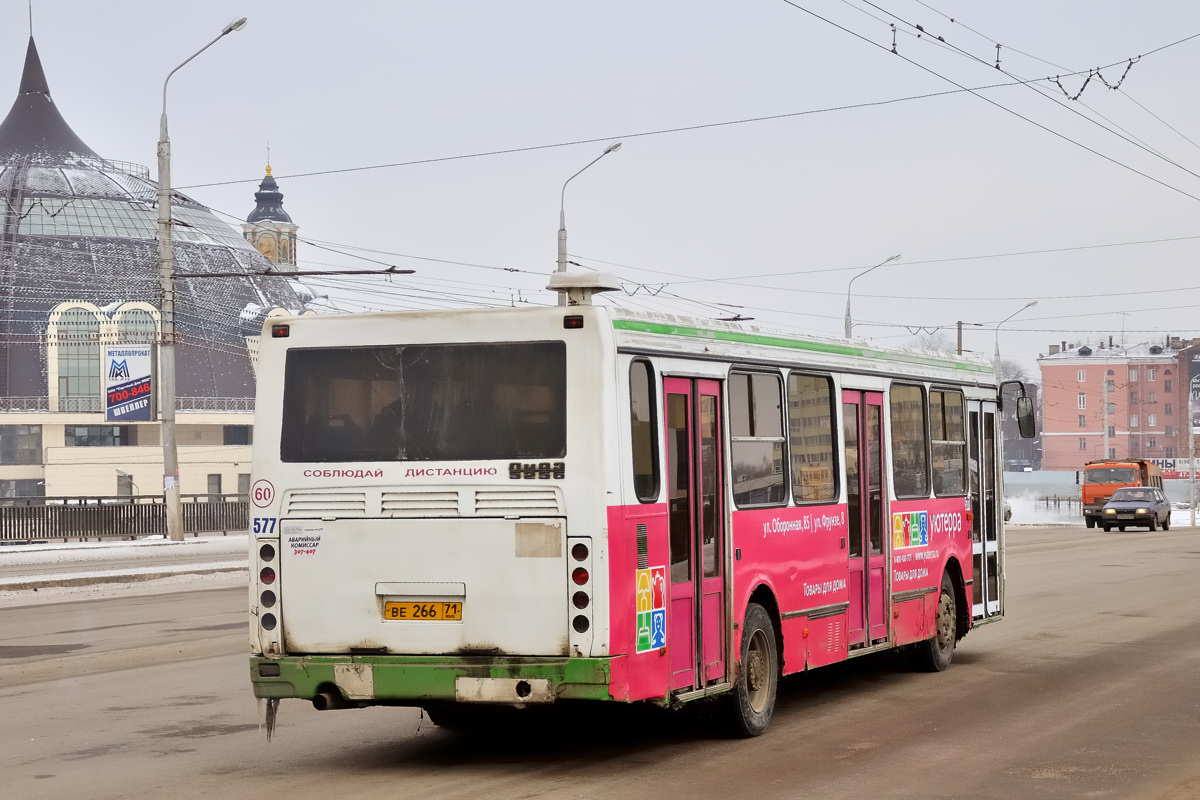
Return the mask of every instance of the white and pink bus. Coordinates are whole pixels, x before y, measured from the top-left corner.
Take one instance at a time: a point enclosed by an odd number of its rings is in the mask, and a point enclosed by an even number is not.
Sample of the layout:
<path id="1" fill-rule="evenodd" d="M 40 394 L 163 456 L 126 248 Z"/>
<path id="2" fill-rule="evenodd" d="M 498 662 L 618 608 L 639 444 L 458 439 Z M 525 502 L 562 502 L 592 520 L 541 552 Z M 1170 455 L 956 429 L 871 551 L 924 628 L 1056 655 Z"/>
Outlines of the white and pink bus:
<path id="1" fill-rule="evenodd" d="M 904 646 L 932 670 L 946 669 L 961 636 L 1005 613 L 1000 441 L 1001 388 L 989 364 L 960 357 L 880 350 L 861 342 L 801 338 L 748 325 L 592 306 L 588 279 L 564 275 L 572 304 L 544 308 L 293 317 L 268 320 L 260 346 L 251 512 L 250 667 L 256 697 L 310 699 L 319 709 L 372 705 L 420 706 L 438 723 L 496 704 L 518 706 L 580 699 L 677 705 L 707 697 L 724 704 L 735 732 L 756 736 L 769 725 L 780 676 Z M 1011 409 L 1032 434 L 1032 405 L 1022 389 Z"/>

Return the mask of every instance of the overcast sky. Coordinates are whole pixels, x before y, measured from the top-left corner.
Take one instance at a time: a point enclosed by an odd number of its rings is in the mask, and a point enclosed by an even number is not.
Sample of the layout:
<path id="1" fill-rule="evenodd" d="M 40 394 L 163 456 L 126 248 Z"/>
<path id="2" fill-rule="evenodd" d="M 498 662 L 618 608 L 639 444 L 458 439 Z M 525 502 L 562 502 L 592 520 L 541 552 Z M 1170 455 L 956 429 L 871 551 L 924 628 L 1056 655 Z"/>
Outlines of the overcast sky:
<path id="1" fill-rule="evenodd" d="M 543 288 L 555 265 L 560 195 L 565 180 L 617 140 L 624 145 L 571 182 L 565 203 L 571 261 L 618 274 L 626 288 L 625 305 L 711 317 L 741 315 L 795 332 L 841 335 L 847 284 L 857 274 L 897 253 L 903 256 L 853 283 L 855 334 L 883 344 L 905 344 L 918 330 L 940 330 L 952 343 L 955 321 L 965 321 L 964 348 L 991 356 L 997 323 L 1037 299 L 1000 329 L 1000 352 L 1033 373 L 1049 343 L 1200 335 L 1200 177 L 1199 38 L 1200 6 L 1195 0 L 971 0 L 665 0 L 331 3 L 308 0 L 36 2 L 32 27 L 55 103 L 77 134 L 102 156 L 146 165 L 153 175 L 163 79 L 238 15 L 250 21 L 175 74 L 168 95 L 174 185 L 235 222 L 249 214 L 268 156 L 301 237 L 301 268 L 372 267 L 348 252 L 418 271 L 412 278 L 339 284 L 371 288 L 361 302 L 381 310 L 555 301 Z M 25 2 L 0 5 L 0 105 L 16 94 L 29 28 Z"/>

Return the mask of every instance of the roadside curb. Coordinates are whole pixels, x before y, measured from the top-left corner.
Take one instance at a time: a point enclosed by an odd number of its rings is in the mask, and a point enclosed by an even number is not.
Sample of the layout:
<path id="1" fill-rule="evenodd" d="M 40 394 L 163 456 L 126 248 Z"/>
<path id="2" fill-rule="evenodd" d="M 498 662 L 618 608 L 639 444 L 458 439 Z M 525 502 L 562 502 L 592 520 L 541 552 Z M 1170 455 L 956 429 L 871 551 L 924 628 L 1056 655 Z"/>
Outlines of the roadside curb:
<path id="1" fill-rule="evenodd" d="M 105 571 L 92 574 L 74 574 L 59 576 L 50 575 L 34 576 L 27 579 L 0 580 L 0 592 L 36 590 L 41 588 L 58 587 L 76 587 L 96 584 L 145 582 L 156 579 L 184 575 L 205 575 L 222 573 L 249 572 L 246 564 L 227 564 L 172 567 L 162 567 L 150 570 Z"/>

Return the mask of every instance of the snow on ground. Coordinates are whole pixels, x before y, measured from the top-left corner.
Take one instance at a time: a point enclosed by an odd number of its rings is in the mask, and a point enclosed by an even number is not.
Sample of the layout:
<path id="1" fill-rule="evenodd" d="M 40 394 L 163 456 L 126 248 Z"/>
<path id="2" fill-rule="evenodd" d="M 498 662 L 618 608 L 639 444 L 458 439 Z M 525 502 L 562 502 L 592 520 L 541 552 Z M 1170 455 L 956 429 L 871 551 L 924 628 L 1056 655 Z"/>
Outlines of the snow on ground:
<path id="1" fill-rule="evenodd" d="M 75 586 L 48 586 L 39 588 L 14 591 L 0 590 L 0 608 L 107 599 L 119 597 L 138 597 L 177 592 L 235 588 L 246 588 L 248 581 L 248 571 L 243 571 L 197 574 L 184 574 L 131 582 L 98 583 Z"/>
<path id="2" fill-rule="evenodd" d="M 167 553 L 211 556 L 211 561 L 227 561 L 247 558 L 248 535 L 237 535 L 188 538 L 180 542 L 172 542 L 160 536 L 131 541 L 111 541 L 66 543 L 4 544 L 0 547 L 0 566 L 61 564 L 73 562 L 95 563 L 109 561 L 125 561 L 133 559 L 152 561 L 160 558 Z"/>
<path id="3" fill-rule="evenodd" d="M 6 607 L 115 597 L 140 596 L 169 592 L 225 588 L 247 585 L 247 534 L 188 538 L 181 542 L 173 542 L 159 536 L 132 541 L 18 544 L 6 543 L 0 546 L 0 566 L 5 572 L 0 578 L 0 607 Z M 40 585 L 36 588 L 6 589 L 17 584 L 35 582 L 41 579 L 54 583 L 77 583 L 81 585 Z M 203 560 L 184 564 L 166 564 L 167 558 L 181 556 L 203 558 Z M 78 566 L 66 571 L 61 570 L 63 565 Z"/>

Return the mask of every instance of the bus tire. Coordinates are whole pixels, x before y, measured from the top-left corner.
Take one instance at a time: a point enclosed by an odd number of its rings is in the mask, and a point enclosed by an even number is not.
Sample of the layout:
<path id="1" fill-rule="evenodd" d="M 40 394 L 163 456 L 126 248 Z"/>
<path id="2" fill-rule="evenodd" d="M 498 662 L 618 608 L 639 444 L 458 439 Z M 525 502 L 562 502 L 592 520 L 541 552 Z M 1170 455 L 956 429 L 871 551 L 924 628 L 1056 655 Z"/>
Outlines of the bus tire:
<path id="1" fill-rule="evenodd" d="M 770 617 L 763 607 L 752 602 L 747 608 L 742 634 L 737 676 L 734 687 L 726 700 L 731 734 L 744 738 L 759 736 L 766 730 L 773 715 L 780 677 L 780 670 L 776 632 Z"/>
<path id="2" fill-rule="evenodd" d="M 1096 521 L 1092 516 L 1086 516 L 1085 519 L 1086 528 L 1090 529 L 1095 527 Z"/>
<path id="3" fill-rule="evenodd" d="M 926 671 L 939 672 L 948 668 L 952 660 L 957 638 L 957 615 L 954 585 L 948 573 L 943 573 L 934 622 L 936 634 L 918 645 L 919 663 Z"/>
<path id="4" fill-rule="evenodd" d="M 1124 532 L 1127 526 L 1123 525 L 1119 525 L 1118 527 L 1118 531 L 1120 532 Z"/>

